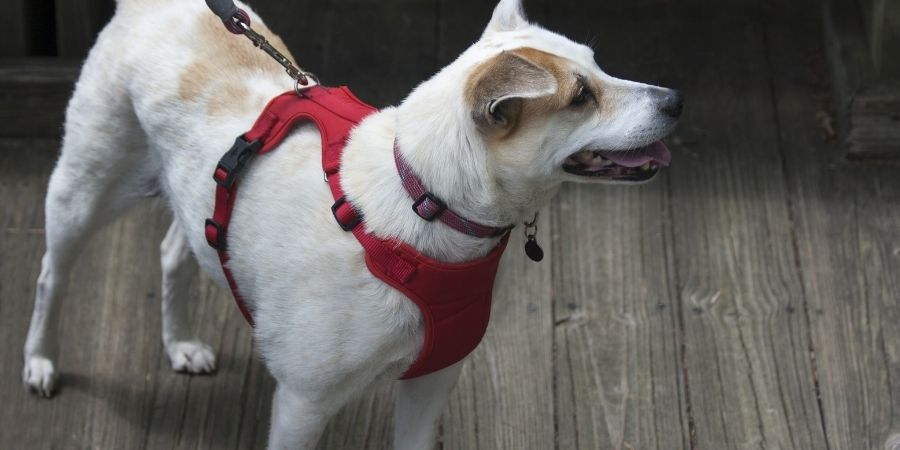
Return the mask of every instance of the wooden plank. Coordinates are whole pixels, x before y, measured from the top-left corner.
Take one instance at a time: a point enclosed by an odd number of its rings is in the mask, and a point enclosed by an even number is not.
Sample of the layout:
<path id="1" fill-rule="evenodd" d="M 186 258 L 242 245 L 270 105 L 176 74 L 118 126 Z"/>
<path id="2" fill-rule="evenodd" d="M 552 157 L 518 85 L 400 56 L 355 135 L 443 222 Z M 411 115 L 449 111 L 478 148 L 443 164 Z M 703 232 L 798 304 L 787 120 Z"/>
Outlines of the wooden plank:
<path id="1" fill-rule="evenodd" d="M 101 259 L 83 259 L 73 272 L 73 279 L 89 280 L 102 288 L 102 294 L 89 300 L 98 303 L 99 310 L 93 318 L 92 326 L 80 333 L 97 337 L 90 366 L 90 392 L 97 400 L 89 417 L 87 440 L 107 448 L 135 448 L 141 446 L 146 434 L 140 425 L 146 423 L 151 410 L 152 398 L 146 394 L 152 391 L 156 381 L 155 376 L 160 368 L 157 363 L 161 354 L 159 313 L 159 245 L 169 219 L 167 212 L 158 205 L 145 204 L 109 227 L 100 231 L 92 240 L 92 244 L 102 245 Z M 84 268 L 101 261 L 100 270 L 85 271 Z M 78 296 L 79 286 L 74 282 L 69 292 Z M 73 361 L 73 366 L 80 366 L 83 362 Z"/>
<path id="2" fill-rule="evenodd" d="M 690 427 L 682 377 L 678 301 L 671 301 L 677 294 L 673 273 L 671 224 L 665 211 L 670 207 L 665 173 L 652 184 L 641 187 L 618 187 L 578 185 L 564 187 L 555 203 L 553 233 L 554 256 L 555 377 L 557 448 L 610 449 L 690 448 Z M 650 10 L 640 5 L 615 3 L 575 2 L 556 4 L 535 4 L 529 14 L 541 24 L 583 42 L 594 40 L 596 59 L 605 70 L 642 81 L 659 83 L 661 78 L 674 78 L 677 67 L 659 64 L 661 56 L 678 49 L 669 45 L 659 45 L 657 33 L 635 32 L 639 29 L 655 30 L 673 7 Z M 617 40 L 601 39 L 605 36 L 617 36 Z"/>
<path id="3" fill-rule="evenodd" d="M 170 368 L 168 359 L 162 351 L 157 363 L 158 369 L 155 380 L 153 413 L 147 422 L 147 448 L 247 448 L 239 445 L 242 433 L 246 433 L 243 402 L 248 394 L 258 395 L 268 387 L 264 382 L 247 383 L 248 372 L 253 368 L 252 339 L 250 328 L 239 313 L 229 292 L 223 290 L 201 275 L 192 289 L 191 321 L 199 337 L 216 349 L 218 369 L 213 376 L 189 376 L 173 372 Z M 261 393 L 267 397 L 271 395 L 271 391 Z M 255 423 L 246 423 L 252 427 Z"/>
<path id="4" fill-rule="evenodd" d="M 883 70 L 883 64 L 873 62 L 871 42 L 862 26 L 863 20 L 857 3 L 840 0 L 829 0 L 823 3 L 825 47 L 832 79 L 834 107 L 838 135 L 847 148 L 848 153 L 855 158 L 880 158 L 900 156 L 900 146 L 895 137 L 900 109 L 896 105 L 896 99 L 900 97 L 900 86 Z M 877 11 L 900 7 L 883 5 L 877 8 L 875 3 L 863 2 L 865 15 L 871 23 L 876 18 L 882 20 Z M 896 23 L 888 28 L 900 28 L 900 23 Z M 893 77 L 900 80 L 900 71 Z M 895 15 L 900 16 L 900 8 Z"/>
<path id="5" fill-rule="evenodd" d="M 896 379 L 900 341 L 896 327 L 900 306 L 900 288 L 897 284 L 898 263 L 897 226 L 900 222 L 896 208 L 891 208 L 900 198 L 900 181 L 896 167 L 889 164 L 863 164 L 847 162 L 840 148 L 823 142 L 813 116 L 824 106 L 816 103 L 828 89 L 823 68 L 815 64 L 804 67 L 794 62 L 819 52 L 819 44 L 811 32 L 816 28 L 802 13 L 768 25 L 768 32 L 776 103 L 794 207 L 799 259 L 808 306 L 806 313 L 811 324 L 812 348 L 818 369 L 817 378 L 829 449 L 861 448 L 870 449 L 895 448 L 900 427 L 900 395 Z"/>
<path id="6" fill-rule="evenodd" d="M 861 12 L 862 21 L 869 47 L 869 54 L 878 73 L 880 78 L 884 79 L 895 78 L 900 78 L 900 63 L 896 55 L 900 54 L 900 4 L 892 0 L 859 0 L 859 5 Z"/>
<path id="7" fill-rule="evenodd" d="M 900 157 L 900 77 L 898 81 L 884 81 L 862 89 L 854 96 L 850 105 L 850 128 L 845 139 L 850 157 L 858 159 L 875 158 L 895 158 Z"/>
<path id="8" fill-rule="evenodd" d="M 115 0 L 55 0 L 57 47 L 57 55 L 64 58 L 71 58 L 82 59 L 86 56 L 96 37 L 99 32 L 113 14 L 115 7 Z"/>
<path id="9" fill-rule="evenodd" d="M 443 419 L 441 443 L 443 449 L 546 449 L 554 447 L 553 352 L 551 262 L 553 258 L 548 223 L 549 211 L 545 210 L 539 228 L 538 241 L 542 243 L 546 259 L 538 265 L 524 257 L 524 238 L 521 233 L 513 233 L 495 285 L 491 324 L 485 339 L 469 359 Z"/>
<path id="10" fill-rule="evenodd" d="M 51 402 L 40 401 L 24 390 L 21 385 L 22 351 L 33 303 L 34 285 L 44 248 L 43 204 L 41 200 L 47 183 L 48 167 L 52 164 L 58 143 L 54 141 L 39 141 L 23 142 L 0 140 L 0 197 L 3 203 L 0 219 L 0 313 L 0 337 L 6 345 L 0 346 L 0 374 L 6 382 L 0 383 L 0 393 L 7 406 L 0 409 L 0 448 L 17 448 L 26 443 L 44 443 L 61 440 L 62 436 L 80 435 L 80 427 L 72 426 L 71 411 L 82 411 L 83 403 L 87 396 L 71 389 Z M 64 378 L 68 381 L 73 378 L 70 373 Z M 49 428 L 48 422 L 58 425 Z M 72 350 L 81 353 L 78 346 Z M 81 342 L 89 346 L 91 342 Z"/>
<path id="11" fill-rule="evenodd" d="M 5 202 L 12 199 L 13 224 L 3 229 L 3 249 L 4 261 L 17 263 L 0 265 L 3 294 L 3 330 L 11 333 L 5 341 L 10 343 L 3 357 L 3 372 L 10 382 L 2 384 L 4 398 L 17 405 L 2 417 L 4 431 L 0 443 L 1 448 L 19 448 L 26 442 L 51 448 L 96 445 L 101 447 L 130 448 L 139 446 L 144 432 L 130 423 L 138 421 L 147 410 L 142 391 L 148 384 L 144 362 L 158 354 L 158 344 L 147 346 L 145 329 L 159 325 L 148 322 L 141 308 L 134 308 L 148 293 L 148 278 L 137 268 L 144 266 L 148 248 L 144 247 L 119 255 L 110 248 L 121 248 L 128 241 L 140 246 L 139 240 L 129 239 L 132 227 L 152 227 L 153 217 L 139 214 L 116 227 L 102 231 L 85 249 L 72 275 L 73 285 L 61 302 L 60 355 L 57 368 L 60 372 L 62 388 L 52 401 L 43 401 L 26 392 L 20 385 L 21 350 L 31 310 L 35 282 L 43 249 L 43 199 L 49 172 L 53 163 L 57 141 L 29 141 L 2 142 L 3 174 L 2 198 Z M 123 264 L 119 257 L 129 257 L 134 264 Z M 138 288 L 136 293 L 127 286 Z M 158 335 L 151 343 L 158 343 Z"/>
<path id="12" fill-rule="evenodd" d="M 0 57 L 23 57 L 28 55 L 29 45 L 27 10 L 25 0 L 6 0 L 3 5 L 4 11 L 4 16 L 8 18 L 4 28 L 4 39 L 0 40 Z"/>
<path id="13" fill-rule="evenodd" d="M 647 449 L 688 448 L 690 436 L 681 377 L 677 303 L 670 300 L 675 292 L 671 264 L 671 231 L 666 217 L 667 201 L 665 180 L 658 180 L 655 184 L 640 188 L 624 187 L 573 186 L 562 190 L 553 227 L 555 263 L 554 267 L 555 365 L 558 445 L 562 448 L 622 448 Z"/>
<path id="14" fill-rule="evenodd" d="M 673 149 L 676 155 L 669 174 L 674 244 L 675 268 L 684 334 L 684 364 L 693 424 L 692 444 L 699 448 L 824 448 L 825 442 L 814 391 L 815 372 L 809 356 L 808 326 L 801 313 L 805 301 L 792 246 L 790 212 L 769 84 L 765 40 L 756 3 L 737 2 L 730 4 L 679 6 L 667 24 L 652 31 L 673 48 L 704 48 L 703 52 L 683 51 L 669 61 L 677 73 L 690 74 L 682 79 L 688 105 Z M 689 32 L 683 32 L 683 23 L 693 23 Z M 716 70 L 693 71 L 697 67 L 712 67 Z M 690 20 L 701 15 L 704 21 Z"/>
<path id="15" fill-rule="evenodd" d="M 9 137 L 59 137 L 62 133 L 65 107 L 71 95 L 79 69 L 76 62 L 44 58 L 6 60 L 0 63 L 0 136 Z"/>

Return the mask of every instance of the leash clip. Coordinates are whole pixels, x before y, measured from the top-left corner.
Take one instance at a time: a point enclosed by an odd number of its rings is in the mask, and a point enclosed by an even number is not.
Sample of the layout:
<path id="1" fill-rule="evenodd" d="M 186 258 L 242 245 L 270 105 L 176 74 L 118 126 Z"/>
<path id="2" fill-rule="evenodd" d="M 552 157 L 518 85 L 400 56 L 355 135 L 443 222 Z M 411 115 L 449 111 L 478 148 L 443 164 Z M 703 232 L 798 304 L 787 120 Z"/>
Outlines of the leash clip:
<path id="1" fill-rule="evenodd" d="M 243 34 L 252 42 L 254 46 L 260 49 L 270 56 L 284 68 L 288 76 L 294 80 L 294 90 L 298 95 L 302 95 L 302 92 L 316 85 L 320 84 L 317 75 L 296 66 L 284 55 L 272 46 L 264 36 L 258 33 L 251 28 L 249 15 L 242 9 L 238 9 L 225 23 L 225 27 L 231 32 L 235 34 Z"/>

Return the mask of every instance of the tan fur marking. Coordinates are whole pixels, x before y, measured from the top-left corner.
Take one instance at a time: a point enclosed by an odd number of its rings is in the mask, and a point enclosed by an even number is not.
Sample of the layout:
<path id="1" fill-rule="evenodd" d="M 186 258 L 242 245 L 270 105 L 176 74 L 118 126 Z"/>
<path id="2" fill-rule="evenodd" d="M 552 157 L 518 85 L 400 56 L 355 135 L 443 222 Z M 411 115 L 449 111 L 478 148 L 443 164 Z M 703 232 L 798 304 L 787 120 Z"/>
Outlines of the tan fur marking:
<path id="1" fill-rule="evenodd" d="M 246 37 L 233 35 L 227 32 L 219 21 L 213 15 L 201 15 L 194 30 L 195 39 L 199 44 L 195 46 L 195 56 L 193 61 L 179 76 L 178 96 L 184 102 L 206 102 L 209 115 L 216 115 L 231 108 L 242 106 L 252 101 L 243 79 L 255 73 L 263 72 L 283 75 L 283 71 L 277 63 L 258 49 Z M 256 31 L 265 36 L 275 48 L 293 60 L 292 56 L 281 39 L 259 21 L 255 21 L 253 26 Z M 285 74 L 285 86 L 291 84 Z"/>
<path id="2" fill-rule="evenodd" d="M 503 141 L 515 135 L 522 125 L 535 121 L 568 107 L 574 94 L 578 81 L 575 76 L 576 70 L 573 62 L 565 58 L 532 48 L 524 47 L 508 51 L 546 70 L 553 75 L 557 82 L 557 89 L 555 94 L 541 98 L 529 99 L 523 102 L 521 109 L 514 117 L 514 121 L 505 128 L 489 137 L 490 141 Z M 591 77 L 588 81 L 589 87 L 597 100 L 597 105 L 590 105 L 586 106 L 585 112 L 595 111 L 598 106 L 603 116 L 614 114 L 616 107 L 613 94 L 606 102 L 605 95 L 613 93 L 599 78 Z M 475 105 L 477 100 L 475 96 L 478 83 L 499 61 L 499 55 L 477 66 L 467 81 L 464 92 L 469 105 Z"/>

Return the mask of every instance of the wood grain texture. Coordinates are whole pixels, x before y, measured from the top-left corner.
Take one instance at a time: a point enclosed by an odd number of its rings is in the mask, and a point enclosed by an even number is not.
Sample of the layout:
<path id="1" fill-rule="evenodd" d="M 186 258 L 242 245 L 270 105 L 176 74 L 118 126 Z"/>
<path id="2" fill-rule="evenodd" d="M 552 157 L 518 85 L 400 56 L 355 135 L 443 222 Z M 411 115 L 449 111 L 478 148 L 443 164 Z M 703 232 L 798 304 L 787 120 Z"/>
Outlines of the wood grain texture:
<path id="1" fill-rule="evenodd" d="M 554 250 L 553 271 L 555 341 L 555 393 L 557 409 L 557 448 L 612 449 L 656 449 L 689 448 L 690 430 L 681 361 L 679 310 L 673 267 L 673 247 L 665 171 L 656 182 L 638 188 L 582 185 L 563 188 L 554 206 L 553 239 Z M 659 81 L 660 73 L 678 71 L 666 63 L 666 54 L 675 48 L 659 43 L 666 30 L 659 22 L 670 10 L 663 9 L 661 14 L 634 14 L 623 20 L 623 2 L 576 2 L 560 7 L 546 2 L 534 5 L 532 16 L 552 29 L 561 30 L 574 39 L 593 42 L 597 61 L 605 70 L 637 80 L 665 84 L 672 80 Z M 629 32 L 640 27 L 655 31 L 638 33 Z M 627 40 L 627 44 L 611 39 L 613 35 Z"/>
<path id="2" fill-rule="evenodd" d="M 546 449 L 554 446 L 554 416 L 552 358 L 552 287 L 549 262 L 552 258 L 547 219 L 548 211 L 544 211 L 544 219 L 539 226 L 538 240 L 545 250 L 545 263 L 536 264 L 524 256 L 524 238 L 519 230 L 515 230 L 503 259 L 495 287 L 491 323 L 485 339 L 468 360 L 444 418 L 442 430 L 442 447 L 446 449 L 507 449 Z"/>
<path id="3" fill-rule="evenodd" d="M 9 137 L 23 137 L 56 138 L 61 136 L 65 107 L 72 93 L 79 70 L 79 62 L 46 58 L 29 58 L 27 59 L 10 59 L 0 62 L 0 136 Z"/>
<path id="4" fill-rule="evenodd" d="M 665 449 L 690 446 L 680 362 L 679 335 L 677 317 L 678 305 L 669 300 L 674 292 L 671 274 L 671 238 L 665 210 L 667 206 L 664 185 L 657 183 L 643 188 L 598 188 L 594 186 L 569 187 L 561 192 L 553 225 L 554 264 L 555 390 L 557 409 L 557 441 L 560 448 Z"/>
<path id="5" fill-rule="evenodd" d="M 866 87 L 855 95 L 850 106 L 849 112 L 851 124 L 846 140 L 850 156 L 857 159 L 872 158 L 900 158 L 900 76 L 897 81 L 886 81 Z"/>
<path id="6" fill-rule="evenodd" d="M 674 139 L 675 163 L 670 170 L 671 217 L 674 237 L 675 269 L 684 335 L 684 366 L 696 448 L 736 449 L 741 448 L 824 448 L 824 435 L 815 398 L 807 394 L 814 391 L 814 369 L 809 356 L 808 325 L 800 313 L 805 302 L 792 244 L 792 226 L 768 70 L 761 6 L 755 2 L 736 2 L 712 10 L 680 6 L 679 12 L 660 34 L 675 48 L 696 48 L 702 45 L 703 51 L 683 52 L 674 63 L 675 73 L 690 74 L 694 67 L 714 68 L 684 76 L 683 85 L 688 104 L 678 139 Z M 695 21 L 689 33 L 677 33 L 681 22 L 704 13 L 706 21 Z"/>
<path id="7" fill-rule="evenodd" d="M 900 397 L 896 380 L 900 342 L 897 325 L 900 312 L 900 255 L 898 241 L 900 225 L 896 206 L 900 200 L 900 169 L 895 165 L 863 164 L 846 161 L 840 148 L 832 143 L 825 143 L 813 124 L 827 92 L 821 64 L 813 55 L 819 54 L 820 43 L 808 31 L 816 28 L 801 12 L 788 18 L 770 20 L 767 29 L 776 106 L 780 124 L 784 124 L 780 133 L 794 206 L 799 265 L 808 304 L 806 313 L 811 326 L 812 346 L 817 367 L 817 383 L 823 411 L 823 424 L 827 434 L 827 449 L 894 449 L 885 443 L 900 432 Z M 789 64 L 800 60 L 804 64 Z"/>

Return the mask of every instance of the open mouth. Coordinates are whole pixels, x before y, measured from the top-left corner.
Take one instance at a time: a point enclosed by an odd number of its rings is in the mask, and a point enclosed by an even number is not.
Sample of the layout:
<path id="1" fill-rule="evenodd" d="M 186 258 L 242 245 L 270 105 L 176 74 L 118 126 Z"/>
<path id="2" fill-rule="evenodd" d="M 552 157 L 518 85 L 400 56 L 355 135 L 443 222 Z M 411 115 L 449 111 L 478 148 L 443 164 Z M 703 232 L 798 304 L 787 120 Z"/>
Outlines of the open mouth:
<path id="1" fill-rule="evenodd" d="M 632 182 L 640 182 L 649 180 L 658 172 L 660 168 L 668 166 L 671 161 L 671 154 L 668 148 L 659 140 L 646 146 L 634 149 L 621 151 L 601 150 L 582 150 L 568 157 L 563 164 L 563 170 L 574 175 L 611 181 Z"/>

